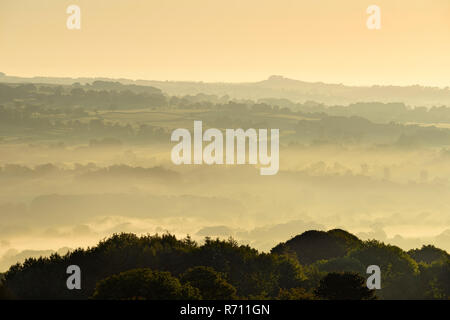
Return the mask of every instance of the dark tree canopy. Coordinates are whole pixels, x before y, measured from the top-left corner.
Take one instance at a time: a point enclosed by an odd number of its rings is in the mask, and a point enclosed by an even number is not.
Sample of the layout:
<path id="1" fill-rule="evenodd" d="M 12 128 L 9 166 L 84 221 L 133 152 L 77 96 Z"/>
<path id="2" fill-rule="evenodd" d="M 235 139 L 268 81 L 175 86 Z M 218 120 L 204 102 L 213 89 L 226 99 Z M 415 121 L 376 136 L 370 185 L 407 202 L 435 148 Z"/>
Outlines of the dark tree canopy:
<path id="1" fill-rule="evenodd" d="M 193 268 L 188 269 L 185 273 L 181 275 L 181 282 L 184 283 L 189 284 L 194 287 L 199 289 L 201 295 L 203 299 L 210 300 L 219 300 L 236 299 L 236 289 L 226 281 L 223 277 L 223 275 L 217 272 L 211 267 L 198 266 Z"/>
<path id="2" fill-rule="evenodd" d="M 430 246 L 410 251 L 411 256 L 400 248 L 375 241 L 362 241 L 341 229 L 327 232 L 309 231 L 275 247 L 271 253 L 261 253 L 247 245 L 240 245 L 232 239 L 224 240 L 206 238 L 201 246 L 188 237 L 181 240 L 170 234 L 140 236 L 124 233 L 114 235 L 91 248 L 74 250 L 63 256 L 54 253 L 51 257 L 31 258 L 20 264 L 16 264 L 0 277 L 0 299 L 86 299 L 92 297 L 99 299 L 227 299 L 241 298 L 246 299 L 355 299 L 372 299 L 374 291 L 367 292 L 365 280 L 368 276 L 366 270 L 369 265 L 378 265 L 381 270 L 381 290 L 375 290 L 379 299 L 450 299 L 450 260 L 445 251 Z M 66 270 L 69 265 L 78 265 L 82 271 L 81 290 L 68 290 L 66 286 L 67 275 Z"/>
<path id="3" fill-rule="evenodd" d="M 423 245 L 421 249 L 413 249 L 408 251 L 409 256 L 410 256 L 417 262 L 424 262 L 430 264 L 436 261 L 448 259 L 450 258 L 450 256 L 447 252 L 432 245 Z"/>
<path id="4" fill-rule="evenodd" d="M 200 295 L 198 289 L 194 288 L 188 284 L 181 284 L 179 280 L 171 275 L 169 272 L 153 271 L 149 269 L 134 269 L 107 278 L 98 282 L 93 297 L 94 299 L 109 300 L 138 300 L 142 299 L 149 300 L 195 300 L 200 299 Z"/>
<path id="5" fill-rule="evenodd" d="M 329 273 L 322 279 L 319 286 L 315 292 L 317 296 L 323 299 L 334 300 L 371 300 L 376 299 L 375 291 L 367 288 L 364 278 L 355 273 L 344 272 L 346 273 Z"/>
<path id="6" fill-rule="evenodd" d="M 328 259 L 345 256 L 350 249 L 357 247 L 361 244 L 361 241 L 356 237 L 345 231 L 339 229 L 335 229 L 327 232 L 313 230 L 304 232 L 304 233 L 274 247 L 271 252 L 278 254 L 295 254 L 301 264 L 310 264 L 319 260 Z"/>

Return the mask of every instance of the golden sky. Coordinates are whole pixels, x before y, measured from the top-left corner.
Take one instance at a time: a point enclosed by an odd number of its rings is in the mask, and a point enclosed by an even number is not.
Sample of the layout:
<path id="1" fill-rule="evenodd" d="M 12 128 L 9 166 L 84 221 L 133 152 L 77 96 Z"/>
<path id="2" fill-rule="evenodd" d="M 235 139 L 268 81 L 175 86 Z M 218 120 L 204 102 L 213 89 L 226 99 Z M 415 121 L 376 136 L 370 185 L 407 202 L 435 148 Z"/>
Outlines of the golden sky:
<path id="1" fill-rule="evenodd" d="M 416 84 L 450 86 L 450 0 L 197 0 L 0 0 L 0 71 L 11 75 L 30 76 L 101 76 L 137 79 L 222 81 L 238 82 L 262 80 L 273 74 L 308 81 L 318 81 L 359 85 L 374 84 Z M 366 8 L 372 4 L 380 5 L 382 30 L 368 30 L 366 26 L 367 17 Z M 71 3 L 81 7 L 81 30 L 68 30 L 66 9 Z"/>

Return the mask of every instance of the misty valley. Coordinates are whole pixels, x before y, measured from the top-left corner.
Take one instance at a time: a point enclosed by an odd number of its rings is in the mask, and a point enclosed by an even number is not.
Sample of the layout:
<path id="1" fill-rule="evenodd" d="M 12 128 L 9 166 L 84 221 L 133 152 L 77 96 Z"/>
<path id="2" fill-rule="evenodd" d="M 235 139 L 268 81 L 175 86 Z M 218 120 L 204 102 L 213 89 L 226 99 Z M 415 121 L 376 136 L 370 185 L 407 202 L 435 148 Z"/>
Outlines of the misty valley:
<path id="1" fill-rule="evenodd" d="M 213 239 L 234 239 L 236 245 L 249 246 L 260 252 L 254 259 L 263 259 L 267 251 L 285 254 L 282 243 L 312 230 L 344 229 L 359 239 L 351 244 L 378 250 L 372 239 L 386 243 L 385 249 L 401 255 L 407 262 L 412 276 L 421 268 L 419 258 L 430 250 L 450 250 L 450 221 L 448 217 L 450 189 L 450 107 L 421 105 L 427 99 L 425 90 L 420 90 L 412 104 L 366 101 L 343 104 L 309 100 L 309 96 L 293 100 L 260 96 L 259 84 L 238 86 L 228 94 L 215 95 L 216 85 L 200 84 L 205 93 L 193 93 L 201 89 L 191 83 L 191 92 L 186 92 L 186 83 L 172 83 L 170 93 L 156 86 L 93 79 L 69 84 L 0 82 L 0 210 L 2 217 L 0 228 L 0 272 L 6 272 L 7 281 L 17 294 L 27 287 L 18 282 L 26 266 L 9 268 L 34 256 L 37 262 L 28 261 L 31 273 L 41 260 L 57 267 L 84 253 L 91 264 L 99 240 L 124 233 L 143 236 L 171 234 L 181 239 L 187 235 L 200 246 Z M 294 282 L 309 290 L 317 289 L 319 277 L 335 263 L 365 276 L 365 267 L 374 263 L 348 249 L 338 256 L 298 257 L 306 282 Z M 261 296 L 310 298 L 309 293 L 296 288 L 278 292 L 283 285 L 266 283 L 264 289 L 242 287 L 244 282 L 228 278 L 240 297 Z M 183 270 L 170 267 L 171 276 L 143 270 L 123 276 L 156 279 L 180 277 L 180 292 L 188 292 L 191 299 L 197 296 L 181 282 L 183 271 L 196 265 L 187 264 Z M 118 264 L 90 276 L 89 287 L 79 295 L 63 291 L 47 292 L 48 296 L 89 297 L 94 293 L 94 282 L 121 270 Z M 294 80 L 272 77 L 265 81 L 265 86 L 279 87 L 280 81 L 291 87 Z M 386 298 L 401 297 L 391 286 L 377 295 Z M 242 98 L 244 88 L 258 97 L 251 99 Z M 207 248 L 194 246 L 185 248 L 195 254 Z M 437 297 L 444 288 L 436 289 L 426 295 Z M 260 175 L 262 169 L 272 170 L 273 175 Z M 423 276 L 440 269 L 424 269 Z M 214 269 L 233 276 L 216 264 Z M 93 248 L 82 254 L 76 248 Z M 129 267 L 149 264 L 132 262 Z M 266 136 L 261 137 L 261 129 L 267 129 Z M 436 262 L 433 268 L 445 268 Z M 414 254 L 415 262 L 406 256 Z M 333 96 L 324 92 L 328 100 Z"/>

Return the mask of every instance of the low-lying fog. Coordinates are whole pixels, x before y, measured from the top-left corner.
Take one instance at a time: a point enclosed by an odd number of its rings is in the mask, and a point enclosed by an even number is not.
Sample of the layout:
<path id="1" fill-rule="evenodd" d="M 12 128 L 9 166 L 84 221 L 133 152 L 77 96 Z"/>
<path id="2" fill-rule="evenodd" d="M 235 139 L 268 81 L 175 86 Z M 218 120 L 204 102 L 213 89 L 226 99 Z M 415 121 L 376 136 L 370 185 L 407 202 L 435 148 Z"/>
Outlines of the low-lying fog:
<path id="1" fill-rule="evenodd" d="M 398 245 L 406 250 L 430 243 L 450 251 L 450 161 L 450 151 L 445 149 L 419 148 L 412 151 L 400 148 L 326 145 L 311 147 L 282 147 L 280 151 L 280 170 L 276 176 L 261 176 L 258 169 L 250 165 L 216 166 L 199 165 L 175 166 L 170 161 L 171 145 L 98 147 L 83 145 L 72 146 L 36 144 L 0 144 L 0 210 L 2 217 L 0 228 L 0 272 L 8 269 L 11 264 L 30 256 L 48 255 L 53 251 L 64 253 L 70 248 L 92 245 L 115 232 L 154 233 L 170 232 L 182 237 L 189 235 L 200 241 L 206 236 L 226 238 L 232 236 L 240 242 L 249 244 L 261 250 L 268 250 L 276 244 L 309 229 L 343 228 L 364 239 L 373 238 Z"/>

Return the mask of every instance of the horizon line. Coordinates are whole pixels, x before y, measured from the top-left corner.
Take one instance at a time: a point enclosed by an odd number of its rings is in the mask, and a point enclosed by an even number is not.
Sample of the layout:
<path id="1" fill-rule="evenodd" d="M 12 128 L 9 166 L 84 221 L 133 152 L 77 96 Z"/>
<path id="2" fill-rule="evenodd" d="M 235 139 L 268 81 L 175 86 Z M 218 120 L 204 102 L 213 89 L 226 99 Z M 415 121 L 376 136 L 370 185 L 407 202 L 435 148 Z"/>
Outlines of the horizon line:
<path id="1" fill-rule="evenodd" d="M 270 80 L 273 78 L 278 78 L 282 80 L 294 81 L 312 84 L 317 84 L 364 88 L 379 87 L 399 87 L 403 88 L 410 87 L 437 88 L 441 90 L 450 90 L 450 85 L 447 86 L 443 85 L 431 85 L 415 83 L 405 84 L 382 84 L 378 83 L 364 84 L 356 84 L 340 82 L 329 82 L 313 80 L 303 80 L 292 78 L 277 74 L 272 74 L 260 80 L 234 81 L 230 80 L 224 81 L 216 81 L 198 80 L 186 79 L 170 80 L 136 78 L 123 76 L 118 77 L 116 76 L 103 76 L 99 75 L 79 76 L 57 75 L 35 75 L 31 76 L 21 75 L 13 75 L 0 71 L 0 78 L 4 77 L 21 78 L 31 80 L 37 78 L 62 79 L 71 79 L 75 80 L 80 79 L 105 79 L 119 81 L 123 80 L 135 82 L 143 81 L 152 82 L 192 83 L 215 84 L 254 84 Z"/>

